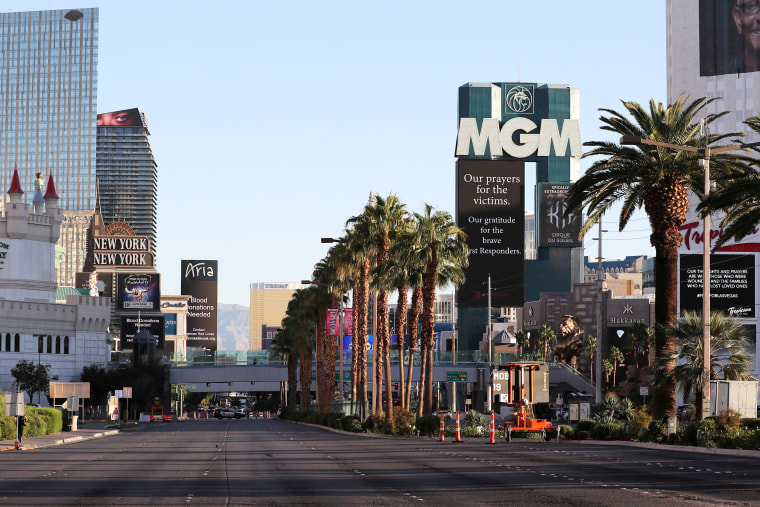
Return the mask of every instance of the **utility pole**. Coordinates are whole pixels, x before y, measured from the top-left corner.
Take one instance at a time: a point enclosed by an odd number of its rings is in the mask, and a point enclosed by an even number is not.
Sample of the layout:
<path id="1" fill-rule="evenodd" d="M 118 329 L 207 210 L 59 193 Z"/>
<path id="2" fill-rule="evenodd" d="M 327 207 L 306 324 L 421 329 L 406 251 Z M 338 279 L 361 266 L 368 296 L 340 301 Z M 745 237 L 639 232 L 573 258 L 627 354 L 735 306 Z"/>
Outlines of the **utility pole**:
<path id="1" fill-rule="evenodd" d="M 599 223 L 599 232 L 598 243 L 598 253 L 597 276 L 598 280 L 597 299 L 597 341 L 595 363 L 596 378 L 595 387 L 595 403 L 600 403 L 602 399 L 602 375 L 603 335 L 603 289 L 604 273 L 602 265 L 602 232 L 608 232 L 602 229 L 602 223 L 600 218 Z"/>
<path id="2" fill-rule="evenodd" d="M 492 356 L 492 333 L 491 310 L 491 277 L 489 272 L 488 277 L 488 297 L 487 320 L 488 324 L 487 335 L 489 374 L 492 374 L 493 369 Z M 490 412 L 492 408 L 492 379 L 489 379 L 489 382 L 486 395 L 487 395 L 486 411 Z"/>

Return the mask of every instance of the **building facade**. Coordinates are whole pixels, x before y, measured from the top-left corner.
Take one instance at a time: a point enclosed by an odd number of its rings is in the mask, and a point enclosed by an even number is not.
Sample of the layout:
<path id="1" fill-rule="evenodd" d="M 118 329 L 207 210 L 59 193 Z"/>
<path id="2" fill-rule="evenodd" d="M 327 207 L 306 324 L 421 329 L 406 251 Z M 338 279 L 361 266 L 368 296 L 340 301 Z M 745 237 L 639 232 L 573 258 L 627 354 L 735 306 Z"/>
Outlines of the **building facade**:
<path id="1" fill-rule="evenodd" d="M 151 252 L 155 255 L 156 250 L 158 177 L 156 164 L 148 137 L 150 135 L 145 117 L 138 109 L 134 108 L 121 111 L 99 114 L 97 132 L 96 171 L 98 194 L 98 210 L 106 224 L 127 223 L 137 235 L 148 237 L 150 241 Z"/>
<path id="2" fill-rule="evenodd" d="M 65 214 L 92 211 L 95 197 L 96 116 L 99 14 L 97 7 L 88 9 L 0 13 L 0 120 L 0 180 L 9 181 L 14 169 L 18 169 L 20 181 L 24 188 L 31 188 L 37 173 L 53 174 L 59 184 L 60 208 Z M 75 272 L 81 269 L 84 258 L 79 247 L 82 217 L 76 216 L 71 219 L 64 218 L 58 249 L 58 267 L 55 278 L 60 284 L 73 285 Z"/>
<path id="3" fill-rule="evenodd" d="M 282 283 L 265 282 L 250 284 L 250 350 L 262 350 L 267 342 L 267 337 L 261 334 L 272 328 L 280 328 L 282 319 L 286 316 L 287 305 L 292 298 L 296 290 L 308 287 L 308 285 L 298 283 L 286 282 Z"/>
<path id="4" fill-rule="evenodd" d="M 0 215 L 0 390 L 12 389 L 13 379 L 11 371 L 21 360 L 50 365 L 50 376 L 58 376 L 59 381 L 78 381 L 83 368 L 93 364 L 104 366 L 110 359 L 110 336 L 107 331 L 110 319 L 111 299 L 73 294 L 67 296 L 65 304 L 56 303 L 56 284 L 54 278 L 55 244 L 59 236 L 63 214 L 59 207 L 54 178 L 50 176 L 43 196 L 41 176 L 37 178 L 31 204 L 23 203 L 23 191 L 18 173 L 14 173 L 9 191 L 9 203 Z"/>

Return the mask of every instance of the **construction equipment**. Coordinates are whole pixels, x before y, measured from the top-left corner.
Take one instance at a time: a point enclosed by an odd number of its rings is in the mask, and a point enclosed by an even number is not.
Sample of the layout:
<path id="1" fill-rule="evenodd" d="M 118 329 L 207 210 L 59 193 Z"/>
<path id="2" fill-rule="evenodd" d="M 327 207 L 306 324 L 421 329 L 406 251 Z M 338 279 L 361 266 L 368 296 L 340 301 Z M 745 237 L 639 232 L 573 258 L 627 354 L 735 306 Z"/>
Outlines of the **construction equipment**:
<path id="1" fill-rule="evenodd" d="M 505 437 L 507 442 L 511 442 L 513 431 L 537 432 L 543 440 L 548 440 L 553 429 L 552 423 L 548 420 L 535 418 L 533 412 L 533 404 L 548 401 L 548 372 L 542 362 L 520 362 L 502 365 L 498 371 L 494 373 L 494 388 L 496 392 L 502 395 L 502 400 L 515 407 L 515 423 L 506 422 L 505 427 Z"/>

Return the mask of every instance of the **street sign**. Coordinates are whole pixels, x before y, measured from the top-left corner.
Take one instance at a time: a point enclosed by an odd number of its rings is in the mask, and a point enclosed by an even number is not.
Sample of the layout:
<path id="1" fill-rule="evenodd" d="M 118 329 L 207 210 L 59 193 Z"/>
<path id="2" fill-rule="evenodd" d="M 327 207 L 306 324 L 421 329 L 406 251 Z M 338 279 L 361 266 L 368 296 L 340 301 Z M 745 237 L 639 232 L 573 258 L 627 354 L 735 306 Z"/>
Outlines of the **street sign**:
<path id="1" fill-rule="evenodd" d="M 447 371 L 447 382 L 467 382 L 467 371 Z"/>
<path id="2" fill-rule="evenodd" d="M 641 386 L 640 389 L 640 395 L 643 396 L 647 396 L 648 394 L 648 387 L 646 386 Z"/>

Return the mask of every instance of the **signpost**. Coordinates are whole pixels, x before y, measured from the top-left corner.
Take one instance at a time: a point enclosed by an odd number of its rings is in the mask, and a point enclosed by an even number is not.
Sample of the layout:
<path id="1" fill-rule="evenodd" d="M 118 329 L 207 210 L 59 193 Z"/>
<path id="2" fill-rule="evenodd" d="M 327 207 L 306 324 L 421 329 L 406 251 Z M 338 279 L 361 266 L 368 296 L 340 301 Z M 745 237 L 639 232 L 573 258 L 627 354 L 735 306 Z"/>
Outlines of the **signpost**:
<path id="1" fill-rule="evenodd" d="M 467 382 L 467 371 L 447 371 L 447 382 Z"/>

